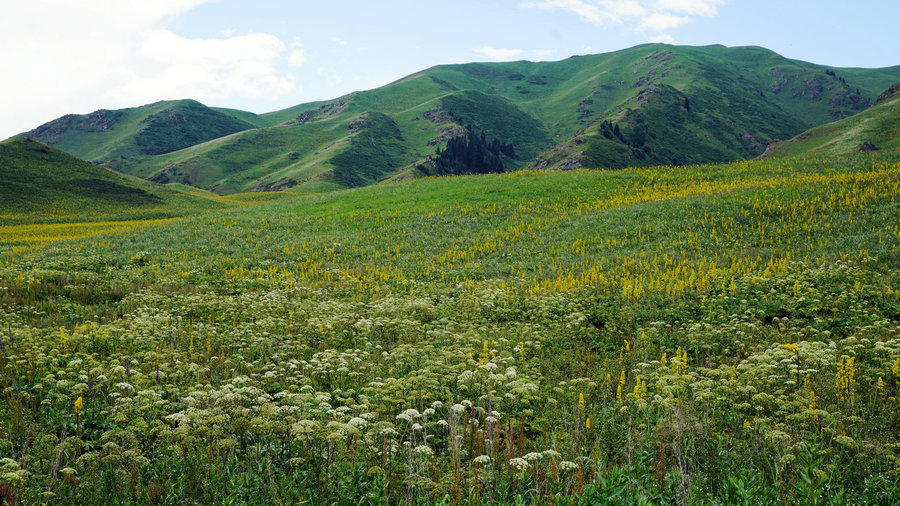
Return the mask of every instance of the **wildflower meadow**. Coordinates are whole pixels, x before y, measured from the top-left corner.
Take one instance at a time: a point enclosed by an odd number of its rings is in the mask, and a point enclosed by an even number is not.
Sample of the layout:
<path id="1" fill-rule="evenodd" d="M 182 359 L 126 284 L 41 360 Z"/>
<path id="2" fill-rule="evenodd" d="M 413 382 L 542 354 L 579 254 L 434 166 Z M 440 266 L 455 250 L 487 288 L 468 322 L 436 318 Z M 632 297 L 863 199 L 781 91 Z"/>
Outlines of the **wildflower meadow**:
<path id="1" fill-rule="evenodd" d="M 833 158 L 805 158 L 627 170 L 524 171 L 505 174 L 417 179 L 318 195 L 274 194 L 251 205 L 211 210 L 180 219 L 5 226 L 0 241 L 0 504 L 895 504 L 900 494 L 900 154 L 896 150 Z"/>

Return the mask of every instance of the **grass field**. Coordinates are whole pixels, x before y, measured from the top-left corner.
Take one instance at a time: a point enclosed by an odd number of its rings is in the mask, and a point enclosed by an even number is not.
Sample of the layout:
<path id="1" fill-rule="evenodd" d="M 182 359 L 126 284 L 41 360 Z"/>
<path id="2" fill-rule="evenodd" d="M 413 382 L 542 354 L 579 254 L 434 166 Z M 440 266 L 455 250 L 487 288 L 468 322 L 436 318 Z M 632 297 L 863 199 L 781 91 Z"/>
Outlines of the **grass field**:
<path id="1" fill-rule="evenodd" d="M 889 504 L 900 495 L 900 275 L 900 154 L 895 150 L 846 157 L 767 160 L 729 164 L 599 171 L 527 171 L 498 175 L 428 178 L 315 195 L 280 194 L 270 202 L 76 239 L 42 243 L 15 254 L 0 244 L 0 391 L 0 499 L 13 503 L 379 504 L 574 503 Z"/>

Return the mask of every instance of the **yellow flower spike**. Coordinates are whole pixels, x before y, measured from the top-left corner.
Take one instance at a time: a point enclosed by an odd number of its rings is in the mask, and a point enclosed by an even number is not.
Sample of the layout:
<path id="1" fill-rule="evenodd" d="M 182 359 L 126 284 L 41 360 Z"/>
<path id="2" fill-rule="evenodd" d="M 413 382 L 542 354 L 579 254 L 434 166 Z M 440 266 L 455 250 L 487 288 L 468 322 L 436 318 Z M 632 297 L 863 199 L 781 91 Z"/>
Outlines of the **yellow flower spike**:
<path id="1" fill-rule="evenodd" d="M 667 353 L 665 352 L 664 351 L 660 359 L 660 361 L 664 366 L 667 362 Z"/>
<path id="2" fill-rule="evenodd" d="M 585 419 L 585 427 L 586 429 L 590 429 L 591 427 L 591 421 L 589 417 Z"/>
<path id="3" fill-rule="evenodd" d="M 80 413 L 82 411 L 83 407 L 83 397 L 79 396 L 75 401 L 73 406 L 73 410 L 76 415 Z"/>
<path id="4" fill-rule="evenodd" d="M 878 396 L 882 399 L 884 399 L 885 395 L 885 389 L 884 382 L 882 377 L 879 377 L 876 384 L 876 389 Z"/>
<path id="5" fill-rule="evenodd" d="M 585 405 L 585 399 L 583 395 L 583 393 L 579 393 L 579 396 L 578 405 L 580 409 L 584 409 Z"/>
<path id="6" fill-rule="evenodd" d="M 625 351 L 629 354 L 631 350 L 629 341 L 626 338 L 624 341 L 625 347 Z"/>
<path id="7" fill-rule="evenodd" d="M 646 386 L 646 382 L 639 378 L 638 378 L 634 387 L 633 392 L 637 399 L 642 399 L 646 396 L 647 390 Z"/>
<path id="8" fill-rule="evenodd" d="M 65 347 L 67 338 L 64 327 L 60 327 L 59 331 L 60 335 L 60 348 L 62 351 Z"/>
<path id="9" fill-rule="evenodd" d="M 897 358 L 894 362 L 892 366 L 892 372 L 895 377 L 900 377 L 900 358 Z"/>

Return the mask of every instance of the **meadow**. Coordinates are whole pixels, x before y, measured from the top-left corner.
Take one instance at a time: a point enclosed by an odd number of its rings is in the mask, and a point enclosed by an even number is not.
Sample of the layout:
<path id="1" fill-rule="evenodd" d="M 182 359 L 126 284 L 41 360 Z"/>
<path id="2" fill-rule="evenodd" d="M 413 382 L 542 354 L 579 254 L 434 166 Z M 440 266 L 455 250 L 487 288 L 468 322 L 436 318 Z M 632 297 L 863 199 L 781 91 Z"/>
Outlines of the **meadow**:
<path id="1" fill-rule="evenodd" d="M 890 504 L 900 497 L 900 414 L 900 152 L 894 150 L 831 158 L 804 158 L 626 170 L 523 171 L 506 174 L 418 179 L 317 195 L 280 194 L 262 204 L 122 227 L 100 223 L 82 236 L 53 238 L 22 227 L 20 243 L 0 242 L 0 500 L 13 504 L 482 504 Z"/>

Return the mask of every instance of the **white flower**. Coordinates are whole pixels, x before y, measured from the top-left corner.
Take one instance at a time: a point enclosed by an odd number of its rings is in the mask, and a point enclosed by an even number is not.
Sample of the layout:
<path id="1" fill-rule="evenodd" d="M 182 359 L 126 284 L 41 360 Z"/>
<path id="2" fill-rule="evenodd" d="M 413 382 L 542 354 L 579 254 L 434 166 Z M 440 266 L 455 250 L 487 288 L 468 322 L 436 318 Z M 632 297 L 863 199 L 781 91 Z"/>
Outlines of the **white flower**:
<path id="1" fill-rule="evenodd" d="M 432 450 L 429 446 L 425 445 L 418 445 L 414 450 L 414 452 L 420 455 L 427 456 L 429 456 L 433 454 Z"/>
<path id="2" fill-rule="evenodd" d="M 542 453 L 530 452 L 523 456 L 526 461 L 531 462 L 538 460 L 542 457 Z"/>
<path id="3" fill-rule="evenodd" d="M 558 465 L 558 470 L 565 472 L 575 471 L 578 467 L 578 465 L 570 461 L 561 461 Z"/>
<path id="4" fill-rule="evenodd" d="M 473 461 L 475 464 L 484 465 L 488 464 L 492 461 L 491 460 L 490 456 L 486 455 L 481 455 L 476 457 Z"/>
<path id="5" fill-rule="evenodd" d="M 509 460 L 509 465 L 517 470 L 517 471 L 522 472 L 529 468 L 529 464 L 525 459 L 521 458 L 514 458 Z"/>

